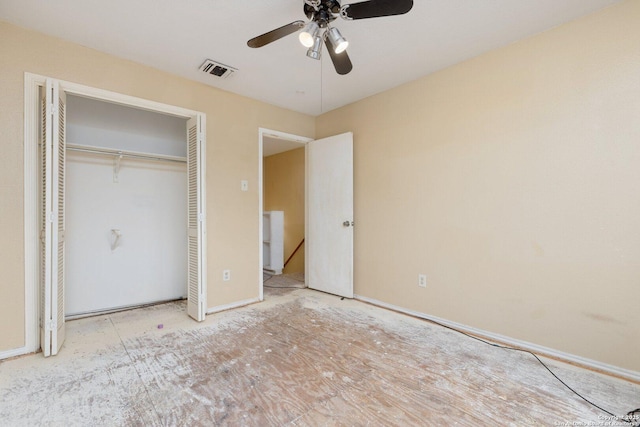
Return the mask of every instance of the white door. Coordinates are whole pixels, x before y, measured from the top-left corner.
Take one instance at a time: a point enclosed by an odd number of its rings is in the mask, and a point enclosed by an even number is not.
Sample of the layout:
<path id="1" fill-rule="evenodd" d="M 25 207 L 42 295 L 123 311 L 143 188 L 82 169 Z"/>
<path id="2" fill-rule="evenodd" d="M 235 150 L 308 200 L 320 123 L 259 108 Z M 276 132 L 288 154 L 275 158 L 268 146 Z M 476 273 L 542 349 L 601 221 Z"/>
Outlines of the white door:
<path id="1" fill-rule="evenodd" d="M 64 92 L 60 90 L 57 82 L 47 79 L 42 98 L 42 129 L 41 152 L 42 157 L 41 184 L 41 272 L 40 276 L 41 286 L 40 317 L 41 347 L 45 357 L 57 354 L 65 339 L 64 297 L 65 271 L 64 251 L 65 227 L 64 203 L 65 193 L 65 133 L 66 123 L 65 114 L 66 98 Z"/>
<path id="2" fill-rule="evenodd" d="M 353 137 L 351 132 L 339 135 L 313 141 L 306 145 L 307 171 L 307 228 L 305 249 L 307 262 L 305 276 L 309 288 L 353 299 Z"/>
<path id="3" fill-rule="evenodd" d="M 188 315 L 198 321 L 204 321 L 206 312 L 206 266 L 205 239 L 206 233 L 204 208 L 205 204 L 204 180 L 205 148 L 203 141 L 204 137 L 203 129 L 204 129 L 203 117 L 199 115 L 188 120 L 187 125 L 188 160 L 188 244 Z"/>

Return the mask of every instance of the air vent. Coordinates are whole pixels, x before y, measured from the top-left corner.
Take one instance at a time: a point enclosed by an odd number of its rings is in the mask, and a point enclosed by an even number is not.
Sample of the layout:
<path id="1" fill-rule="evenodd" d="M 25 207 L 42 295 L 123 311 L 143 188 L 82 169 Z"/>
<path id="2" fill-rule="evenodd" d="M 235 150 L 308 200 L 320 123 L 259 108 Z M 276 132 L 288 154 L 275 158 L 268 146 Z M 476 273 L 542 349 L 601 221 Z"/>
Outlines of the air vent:
<path id="1" fill-rule="evenodd" d="M 217 62 L 209 59 L 208 59 L 201 65 L 200 70 L 203 72 L 219 78 L 227 78 L 237 71 L 237 69 Z"/>

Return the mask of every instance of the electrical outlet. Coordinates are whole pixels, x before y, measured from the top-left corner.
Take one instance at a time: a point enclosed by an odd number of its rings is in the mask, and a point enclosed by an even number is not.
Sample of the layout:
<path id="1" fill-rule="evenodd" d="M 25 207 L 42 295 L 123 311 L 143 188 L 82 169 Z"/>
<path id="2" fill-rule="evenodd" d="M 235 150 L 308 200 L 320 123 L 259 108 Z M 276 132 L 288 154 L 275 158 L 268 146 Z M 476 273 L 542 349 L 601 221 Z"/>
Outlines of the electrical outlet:
<path id="1" fill-rule="evenodd" d="M 418 277 L 418 286 L 421 287 L 426 288 L 427 284 L 427 279 L 425 274 L 419 274 Z"/>
<path id="2" fill-rule="evenodd" d="M 241 180 L 241 191 L 248 191 L 248 181 L 246 180 Z"/>
<path id="3" fill-rule="evenodd" d="M 223 281 L 230 281 L 231 277 L 231 275 L 230 270 L 223 270 Z"/>

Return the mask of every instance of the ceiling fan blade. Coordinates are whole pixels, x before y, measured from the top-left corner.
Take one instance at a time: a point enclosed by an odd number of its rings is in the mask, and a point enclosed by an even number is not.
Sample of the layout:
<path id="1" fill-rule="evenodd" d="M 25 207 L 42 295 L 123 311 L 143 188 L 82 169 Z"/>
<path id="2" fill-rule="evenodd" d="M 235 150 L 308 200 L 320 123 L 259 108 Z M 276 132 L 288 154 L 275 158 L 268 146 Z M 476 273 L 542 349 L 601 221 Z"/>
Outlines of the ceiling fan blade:
<path id="1" fill-rule="evenodd" d="M 341 75 L 346 75 L 351 71 L 353 67 L 349 57 L 346 51 L 341 52 L 340 54 L 335 54 L 334 47 L 329 38 L 327 37 L 325 40 L 325 44 L 332 61 L 337 73 Z"/>
<path id="2" fill-rule="evenodd" d="M 370 0 L 357 3 L 349 4 L 345 11 L 347 19 L 354 19 L 352 20 L 389 16 L 405 14 L 411 10 L 413 6 L 413 0 Z"/>
<path id="3" fill-rule="evenodd" d="M 304 26 L 304 21 L 298 20 L 263 34 L 251 39 L 247 43 L 247 45 L 252 48 L 259 48 L 295 32 Z"/>

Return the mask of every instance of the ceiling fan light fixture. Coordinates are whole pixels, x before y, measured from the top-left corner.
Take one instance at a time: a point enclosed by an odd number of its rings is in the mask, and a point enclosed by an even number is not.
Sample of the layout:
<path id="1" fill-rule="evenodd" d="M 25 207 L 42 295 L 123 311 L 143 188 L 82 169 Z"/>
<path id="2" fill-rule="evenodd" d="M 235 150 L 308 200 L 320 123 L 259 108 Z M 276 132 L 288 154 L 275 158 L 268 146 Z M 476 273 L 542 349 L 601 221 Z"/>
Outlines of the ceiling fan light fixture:
<path id="1" fill-rule="evenodd" d="M 339 54 L 346 50 L 349 44 L 347 40 L 343 37 L 337 28 L 333 27 L 328 30 L 328 36 L 334 48 L 335 54 Z"/>
<path id="2" fill-rule="evenodd" d="M 319 32 L 319 25 L 314 21 L 310 21 L 304 29 L 299 36 L 300 43 L 304 46 L 310 48 L 314 45 L 314 40 Z"/>
<path id="3" fill-rule="evenodd" d="M 321 56 L 322 42 L 322 37 L 318 35 L 315 36 L 313 46 L 308 49 L 307 54 L 308 57 L 318 60 L 320 60 Z"/>

